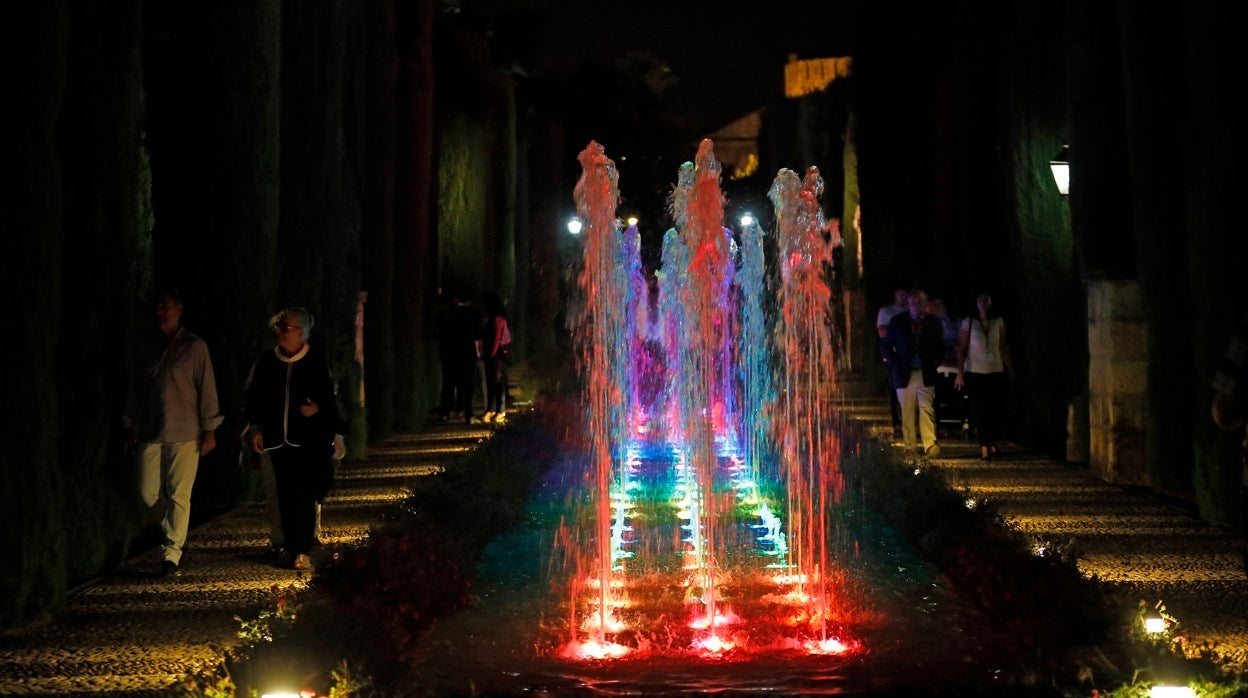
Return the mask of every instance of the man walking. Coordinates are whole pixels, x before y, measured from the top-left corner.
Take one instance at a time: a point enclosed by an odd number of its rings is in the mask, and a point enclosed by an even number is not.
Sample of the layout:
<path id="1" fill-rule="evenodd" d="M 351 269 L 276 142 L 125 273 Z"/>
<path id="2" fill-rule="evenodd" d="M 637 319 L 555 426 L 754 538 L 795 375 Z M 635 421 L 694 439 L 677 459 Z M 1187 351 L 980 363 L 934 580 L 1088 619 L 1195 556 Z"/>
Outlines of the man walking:
<path id="1" fill-rule="evenodd" d="M 889 322 L 898 315 L 905 314 L 908 308 L 907 299 L 909 292 L 907 288 L 897 283 L 894 287 L 894 298 L 892 303 L 881 307 L 877 313 L 876 325 L 878 337 L 881 343 L 886 334 Z M 900 406 L 897 400 L 897 396 L 895 390 L 889 390 L 890 411 L 892 418 L 893 433 L 895 437 L 899 434 L 902 426 Z M 878 345 L 880 349 L 885 366 L 891 377 L 891 368 L 889 364 L 889 356 L 883 353 L 882 345 Z"/>
<path id="2" fill-rule="evenodd" d="M 443 421 L 449 421 L 452 409 L 460 411 L 465 424 L 473 424 L 473 395 L 478 376 L 477 368 L 482 356 L 482 331 L 485 319 L 484 314 L 472 304 L 466 289 L 457 287 L 452 291 L 450 304 L 439 319 L 438 333 L 443 377 L 443 387 L 441 395 L 440 416 Z"/>
<path id="3" fill-rule="evenodd" d="M 921 454 L 933 458 L 941 452 L 936 440 L 936 425 L 933 399 L 938 377 L 937 369 L 944 354 L 942 333 L 939 321 L 928 313 L 926 292 L 915 288 L 907 297 L 908 312 L 897 315 L 890 320 L 881 343 L 881 351 L 890 368 L 892 382 L 900 406 L 903 442 L 907 452 L 914 452 L 916 448 L 916 419 L 922 444 Z"/>
<path id="4" fill-rule="evenodd" d="M 179 292 L 167 289 L 158 295 L 156 309 L 156 331 L 139 341 L 123 425 L 127 429 L 131 445 L 136 441 L 140 473 L 140 495 L 145 506 L 154 513 L 162 503 L 164 510 L 160 524 L 163 533 L 161 575 L 177 574 L 181 562 L 189 524 L 191 495 L 200 457 L 216 448 L 215 430 L 224 421 L 219 409 L 214 373 L 206 342 L 182 327 L 183 298 Z"/>

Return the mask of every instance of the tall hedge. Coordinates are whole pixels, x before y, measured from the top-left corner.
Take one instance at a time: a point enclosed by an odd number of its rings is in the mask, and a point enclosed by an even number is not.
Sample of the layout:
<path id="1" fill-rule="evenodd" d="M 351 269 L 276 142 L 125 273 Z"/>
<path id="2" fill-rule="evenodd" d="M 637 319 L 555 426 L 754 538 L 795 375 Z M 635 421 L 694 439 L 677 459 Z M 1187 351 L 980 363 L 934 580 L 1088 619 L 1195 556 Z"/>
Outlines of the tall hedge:
<path id="1" fill-rule="evenodd" d="M 360 281 L 360 218 L 357 174 L 350 165 L 350 156 L 359 145 L 346 128 L 346 90 L 359 54 L 353 51 L 358 23 L 357 4 L 335 0 L 319 0 L 284 5 L 283 14 L 281 118 L 281 198 L 277 255 L 279 268 L 276 307 L 306 306 L 317 319 L 309 341 L 327 353 L 338 382 L 340 407 L 352 433 L 362 434 L 364 414 L 358 400 L 360 375 L 355 358 L 355 321 Z M 348 445 L 352 457 L 362 456 L 366 445 L 353 438 Z"/>
<path id="2" fill-rule="evenodd" d="M 389 3 L 368 3 L 363 22 L 361 51 L 366 52 L 367 62 L 361 78 L 355 81 L 349 103 L 354 105 L 354 129 L 361 144 L 357 158 L 361 174 L 361 266 L 362 288 L 368 295 L 364 315 L 364 383 L 368 409 L 368 426 L 370 438 L 381 440 L 394 430 L 395 366 L 394 278 L 395 272 L 395 173 L 397 153 L 396 83 L 397 57 L 396 50 L 397 16 Z"/>
<path id="3" fill-rule="evenodd" d="M 263 326 L 274 305 L 279 187 L 280 4 L 275 0 L 208 3 L 148 3 L 145 61 L 148 90 L 147 125 L 152 156 L 156 285 L 179 287 L 187 297 L 183 323 L 207 342 L 214 366 L 221 407 L 227 419 L 218 431 L 218 450 L 205 458 L 196 480 L 193 508 L 226 508 L 257 486 L 254 476 L 237 468 L 243 387 L 252 361 L 272 341 Z"/>
<path id="4" fill-rule="evenodd" d="M 6 3 L 0 13 L 3 36 L 0 46 L 7 83 L 8 108 L 2 110 L 0 137 L 15 172 L 22 174 L 0 188 L 0 211 L 7 233 L 0 242 L 0 286 L 14 309 L 13 336 L 4 345 L 4 366 L 9 367 L 9 398 L 0 402 L 0 418 L 7 447 L 0 452 L 0 528 L 7 532 L 8 560 L 0 569 L 0 624 L 7 628 L 51 610 L 59 601 L 65 589 L 65 549 L 61 524 L 65 511 L 64 480 L 57 449 L 61 429 L 57 414 L 60 399 L 49 387 L 56 382 L 56 345 L 61 325 L 60 267 L 62 231 L 63 176 L 55 130 L 65 96 L 70 17 L 67 1 L 36 3 Z"/>
<path id="5" fill-rule="evenodd" d="M 64 572 L 69 580 L 81 580 L 101 568 L 110 553 L 119 561 L 140 514 L 132 461 L 124 455 L 119 436 L 119 416 L 125 400 L 128 350 L 139 332 L 150 331 L 153 306 L 150 297 L 151 242 L 150 173 L 144 145 L 144 93 L 141 56 L 142 2 L 132 0 L 106 7 L 87 1 L 70 3 L 69 79 L 59 128 L 65 187 L 61 272 L 61 329 L 57 347 L 55 384 L 60 395 L 73 398 L 60 401 L 59 461 L 64 477 L 65 515 L 57 544 L 69 546 Z"/>

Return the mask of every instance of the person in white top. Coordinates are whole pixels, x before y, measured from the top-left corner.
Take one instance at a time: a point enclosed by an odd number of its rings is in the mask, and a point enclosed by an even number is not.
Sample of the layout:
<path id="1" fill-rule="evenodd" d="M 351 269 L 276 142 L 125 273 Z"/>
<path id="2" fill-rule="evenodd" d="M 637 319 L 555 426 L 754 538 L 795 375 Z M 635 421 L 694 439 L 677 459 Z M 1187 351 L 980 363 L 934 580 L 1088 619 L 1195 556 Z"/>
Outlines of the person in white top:
<path id="1" fill-rule="evenodd" d="M 894 302 L 888 305 L 882 306 L 877 313 L 877 333 L 879 338 L 883 338 L 888 329 L 888 325 L 892 318 L 900 314 L 908 311 L 908 302 L 909 290 L 899 286 L 894 291 Z"/>
<path id="2" fill-rule="evenodd" d="M 982 460 L 988 461 L 999 452 L 996 442 L 1000 437 L 1005 410 L 1005 397 L 1008 377 L 1012 377 L 1013 365 L 1008 346 L 1004 321 L 992 311 L 992 297 L 987 294 L 979 294 L 976 299 L 977 313 L 963 320 L 960 331 L 955 388 L 961 390 L 965 384 L 970 394 L 972 418 L 980 443 Z"/>

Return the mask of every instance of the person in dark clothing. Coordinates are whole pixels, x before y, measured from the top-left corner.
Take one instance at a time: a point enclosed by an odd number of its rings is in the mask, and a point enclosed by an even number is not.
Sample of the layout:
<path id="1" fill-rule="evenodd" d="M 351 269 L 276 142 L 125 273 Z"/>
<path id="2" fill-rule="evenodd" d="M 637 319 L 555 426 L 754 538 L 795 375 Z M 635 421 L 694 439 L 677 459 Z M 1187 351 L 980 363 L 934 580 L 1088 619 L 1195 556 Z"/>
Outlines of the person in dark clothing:
<path id="1" fill-rule="evenodd" d="M 440 415 L 443 421 L 449 420 L 452 410 L 461 410 L 465 424 L 472 424 L 472 404 L 477 362 L 481 357 L 481 335 L 484 316 L 469 300 L 467 293 L 462 290 L 452 291 L 450 305 L 445 308 L 438 321 L 438 338 L 443 380 L 440 409 Z"/>
<path id="2" fill-rule="evenodd" d="M 483 419 L 486 423 L 506 421 L 507 368 L 511 353 L 512 338 L 505 308 L 501 299 L 496 293 L 488 293 L 484 299 L 484 307 L 487 317 L 482 338 L 482 357 L 484 361 L 487 386 L 486 411 Z"/>
<path id="3" fill-rule="evenodd" d="M 923 290 L 915 289 L 907 298 L 908 311 L 891 318 L 881 342 L 881 352 L 889 366 L 893 384 L 901 410 L 903 442 L 907 452 L 913 452 L 916 447 L 916 416 L 924 455 L 931 457 L 939 456 L 940 448 L 937 443 L 934 404 L 934 393 L 938 378 L 938 367 L 944 355 L 943 335 L 939 321 L 927 311 L 928 299 Z"/>
<path id="4" fill-rule="evenodd" d="M 343 437 L 345 426 L 338 409 L 335 384 L 324 355 L 306 342 L 314 323 L 311 314 L 303 308 L 293 307 L 281 311 L 270 320 L 270 327 L 276 338 L 276 348 L 261 355 L 252 367 L 245 391 L 246 438 L 256 453 L 267 452 L 272 461 L 285 549 L 282 561 L 301 571 L 312 566 L 308 553 L 315 544 L 316 506 L 327 494 L 333 482 L 333 459 L 340 459 L 345 452 Z"/>
<path id="5" fill-rule="evenodd" d="M 878 339 L 882 342 L 887 332 L 889 321 L 894 317 L 907 311 L 907 298 L 909 291 L 907 287 L 901 284 L 894 284 L 894 299 L 893 303 L 881 307 L 877 313 L 876 323 Z M 889 389 L 889 400 L 894 436 L 901 434 L 902 425 L 900 405 L 897 400 L 897 394 L 895 390 Z M 888 365 L 889 357 L 884 351 L 882 344 L 876 344 L 883 361 L 891 376 L 891 369 Z"/>

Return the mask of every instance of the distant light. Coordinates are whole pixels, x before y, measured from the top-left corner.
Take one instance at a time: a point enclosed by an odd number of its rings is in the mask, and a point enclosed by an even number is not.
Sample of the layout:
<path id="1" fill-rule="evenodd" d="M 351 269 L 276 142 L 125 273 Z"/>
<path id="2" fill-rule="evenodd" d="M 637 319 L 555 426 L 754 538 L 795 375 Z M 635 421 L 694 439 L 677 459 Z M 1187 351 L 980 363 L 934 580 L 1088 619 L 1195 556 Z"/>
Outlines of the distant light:
<path id="1" fill-rule="evenodd" d="M 267 693 L 261 695 L 261 698 L 301 698 L 301 693 L 279 692 Z"/>
<path id="2" fill-rule="evenodd" d="M 747 228 L 754 224 L 754 220 L 751 214 L 747 213 L 742 215 L 740 219 L 740 223 L 743 228 Z"/>
<path id="3" fill-rule="evenodd" d="M 573 235 L 578 235 L 581 233 L 583 225 L 580 219 L 574 216 L 567 221 L 567 228 L 568 232 Z"/>
<path id="4" fill-rule="evenodd" d="M 1050 161 L 1050 168 L 1060 195 L 1065 196 L 1069 195 L 1069 183 L 1070 179 L 1069 170 L 1069 147 L 1064 145 L 1059 154 Z"/>
<path id="5" fill-rule="evenodd" d="M 637 216 L 629 216 L 626 220 L 628 226 L 633 227 L 638 224 L 639 220 Z"/>
<path id="6" fill-rule="evenodd" d="M 1184 686 L 1174 686 L 1156 685 L 1150 688 L 1150 698 L 1194 698 L 1195 692 L 1190 687 Z"/>
<path id="7" fill-rule="evenodd" d="M 1166 624 L 1163 618 L 1156 616 L 1151 616 L 1144 619 L 1144 629 L 1150 634 L 1157 634 L 1164 633 L 1166 629 Z"/>

